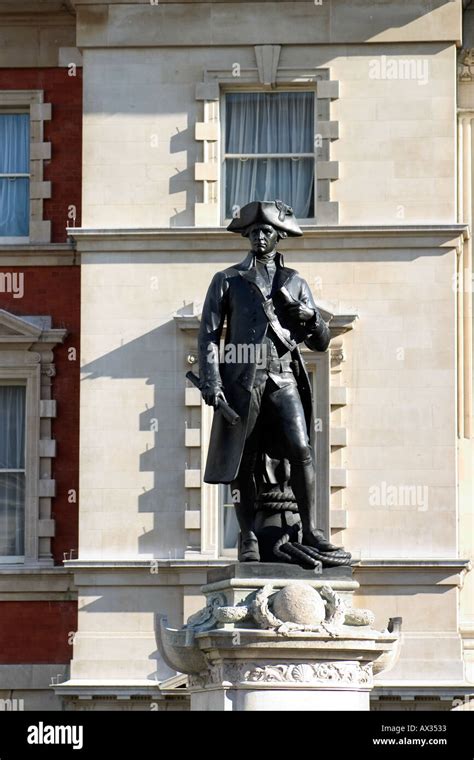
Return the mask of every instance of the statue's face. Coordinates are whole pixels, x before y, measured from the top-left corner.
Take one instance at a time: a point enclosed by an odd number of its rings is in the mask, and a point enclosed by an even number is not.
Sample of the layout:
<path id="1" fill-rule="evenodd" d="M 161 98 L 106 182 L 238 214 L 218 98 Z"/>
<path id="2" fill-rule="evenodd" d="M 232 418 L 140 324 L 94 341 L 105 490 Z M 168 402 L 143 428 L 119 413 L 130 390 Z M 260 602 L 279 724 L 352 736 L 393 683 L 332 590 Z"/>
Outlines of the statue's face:
<path id="1" fill-rule="evenodd" d="M 274 251 L 279 238 L 278 232 L 271 225 L 266 224 L 257 223 L 251 226 L 247 234 L 251 244 L 252 250 L 256 253 L 257 257 L 266 255 Z"/>

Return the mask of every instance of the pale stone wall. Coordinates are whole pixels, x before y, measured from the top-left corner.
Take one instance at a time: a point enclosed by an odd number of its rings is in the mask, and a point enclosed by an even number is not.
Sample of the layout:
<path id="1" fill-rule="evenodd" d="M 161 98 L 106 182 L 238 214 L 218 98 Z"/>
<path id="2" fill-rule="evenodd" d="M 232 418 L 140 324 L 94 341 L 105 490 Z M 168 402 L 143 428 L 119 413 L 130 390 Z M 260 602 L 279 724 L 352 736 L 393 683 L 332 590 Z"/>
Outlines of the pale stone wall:
<path id="1" fill-rule="evenodd" d="M 382 44 L 342 46 L 283 46 L 279 66 L 290 69 L 329 68 L 331 79 L 340 82 L 340 97 L 331 104 L 331 119 L 339 122 L 339 139 L 332 142 L 330 159 L 339 162 L 339 179 L 331 183 L 331 200 L 339 202 L 339 222 L 346 224 L 444 223 L 455 220 L 456 144 L 455 107 L 455 46 L 445 44 Z M 83 224 L 89 227 L 174 227 L 194 224 L 194 203 L 202 201 L 202 183 L 194 180 L 194 163 L 203 160 L 201 144 L 194 139 L 195 123 L 203 120 L 202 101 L 195 100 L 195 90 L 206 68 L 230 70 L 236 62 L 244 69 L 256 68 L 254 48 L 233 46 L 208 49 L 203 47 L 89 49 L 84 52 L 84 193 Z M 410 77 L 393 81 L 388 76 Z"/>
<path id="2" fill-rule="evenodd" d="M 348 388 L 348 402 L 340 422 L 348 430 L 349 444 L 341 453 L 335 450 L 333 464 L 347 471 L 347 485 L 340 506 L 350 509 L 350 523 L 343 540 L 363 557 L 447 558 L 456 556 L 456 472 L 453 273 L 456 253 L 451 246 L 436 249 L 434 241 L 411 241 L 400 231 L 400 238 L 382 251 L 366 239 L 344 246 L 344 252 L 328 246 L 328 239 L 310 234 L 292 251 L 287 243 L 287 262 L 306 278 L 320 301 L 332 304 L 336 313 L 355 312 L 360 316 L 345 346 L 346 361 L 334 382 Z M 175 234 L 180 244 L 147 242 L 147 252 L 82 253 L 82 352 L 84 377 L 81 398 L 81 558 L 184 556 L 185 468 L 199 468 L 199 452 L 184 448 L 185 422 L 184 396 L 186 344 L 171 316 L 185 304 L 203 300 L 212 273 L 244 257 L 246 249 L 243 238 L 231 239 L 232 250 L 219 254 L 226 236 L 221 234 L 207 244 Z M 132 233 L 125 246 L 134 246 Z"/>

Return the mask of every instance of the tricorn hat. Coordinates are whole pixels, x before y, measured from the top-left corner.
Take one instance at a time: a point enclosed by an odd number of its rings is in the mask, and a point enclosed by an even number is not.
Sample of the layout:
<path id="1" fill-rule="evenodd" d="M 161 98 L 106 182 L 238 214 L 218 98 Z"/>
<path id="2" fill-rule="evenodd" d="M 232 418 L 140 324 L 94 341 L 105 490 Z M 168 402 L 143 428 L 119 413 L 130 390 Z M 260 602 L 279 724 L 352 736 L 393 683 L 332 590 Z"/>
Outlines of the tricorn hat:
<path id="1" fill-rule="evenodd" d="M 240 209 L 239 216 L 235 217 L 228 226 L 227 230 L 233 232 L 243 234 L 249 226 L 256 223 L 269 224 L 278 230 L 286 232 L 288 236 L 302 236 L 303 234 L 295 218 L 294 213 L 292 208 L 280 200 L 273 201 L 255 201 L 247 204 Z"/>

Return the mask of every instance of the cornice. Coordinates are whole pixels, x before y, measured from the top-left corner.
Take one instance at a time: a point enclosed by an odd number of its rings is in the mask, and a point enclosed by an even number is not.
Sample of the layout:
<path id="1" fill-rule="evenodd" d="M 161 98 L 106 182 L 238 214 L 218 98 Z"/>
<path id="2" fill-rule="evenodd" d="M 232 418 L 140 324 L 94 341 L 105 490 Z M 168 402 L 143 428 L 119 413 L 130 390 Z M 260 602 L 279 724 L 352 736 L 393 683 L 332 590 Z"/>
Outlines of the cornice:
<path id="1" fill-rule="evenodd" d="M 462 17 L 458 2 L 445 2 L 433 8 L 430 3 L 402 3 L 396 0 L 386 0 L 382 3 L 375 3 L 371 0 L 359 0 L 356 7 L 348 0 L 325 0 L 316 4 L 308 0 L 298 2 L 294 13 L 292 0 L 271 3 L 267 0 L 252 1 L 224 0 L 157 0 L 86 0 L 70 0 L 78 15 L 78 41 L 80 47 L 171 46 L 193 44 L 203 46 L 234 44 L 236 40 L 235 29 L 242 29 L 240 39 L 259 44 L 275 44 L 275 29 L 279 44 L 321 44 L 437 43 L 442 42 L 461 44 L 462 30 Z M 185 16 L 189 26 L 186 30 L 175 23 L 176 16 Z"/>
<path id="2" fill-rule="evenodd" d="M 23 244 L 0 244 L 0 267 L 57 266 L 71 266 L 79 263 L 80 258 L 74 249 L 71 241 L 67 243 Z"/>
<path id="3" fill-rule="evenodd" d="M 341 251 L 358 249 L 371 250 L 409 248 L 417 248 L 460 247 L 469 234 L 468 226 L 453 223 L 440 225 L 360 226 L 303 226 L 304 237 L 285 240 L 282 249 L 283 254 L 289 250 L 296 252 L 330 249 Z M 129 228 L 125 229 L 69 228 L 68 234 L 79 252 L 95 253 L 108 252 L 148 252 L 166 251 L 195 253 L 234 252 L 245 254 L 245 243 L 240 236 L 229 234 L 225 227 L 203 228 L 182 227 L 178 228 Z"/>
<path id="4" fill-rule="evenodd" d="M 229 558 L 219 560 L 207 559 L 200 560 L 172 559 L 126 560 L 113 560 L 97 559 L 83 560 L 79 559 L 73 560 L 65 560 L 63 564 L 65 569 L 75 571 L 82 570 L 86 571 L 95 570 L 112 571 L 112 572 L 124 570 L 146 570 L 150 573 L 150 567 L 153 566 L 159 567 L 160 571 L 167 569 L 173 571 L 177 569 L 181 569 L 201 571 L 203 569 L 218 567 L 224 567 L 230 564 Z"/>
<path id="5" fill-rule="evenodd" d="M 36 26 L 44 27 L 69 26 L 74 27 L 76 22 L 75 13 L 71 5 L 67 6 L 68 0 L 48 0 L 40 4 L 37 0 L 0 0 L 0 25 L 9 27 L 16 26 Z"/>

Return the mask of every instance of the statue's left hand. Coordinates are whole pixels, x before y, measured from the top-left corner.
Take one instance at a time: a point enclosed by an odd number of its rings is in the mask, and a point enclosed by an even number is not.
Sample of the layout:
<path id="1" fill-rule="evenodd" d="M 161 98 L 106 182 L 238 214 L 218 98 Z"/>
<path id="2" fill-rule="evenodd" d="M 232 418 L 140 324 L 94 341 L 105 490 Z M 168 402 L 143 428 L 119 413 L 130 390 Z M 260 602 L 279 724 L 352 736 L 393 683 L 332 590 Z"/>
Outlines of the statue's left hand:
<path id="1" fill-rule="evenodd" d="M 312 308 L 301 302 L 296 302 L 288 304 L 287 308 L 291 318 L 298 322 L 307 322 L 315 316 L 315 310 Z"/>

